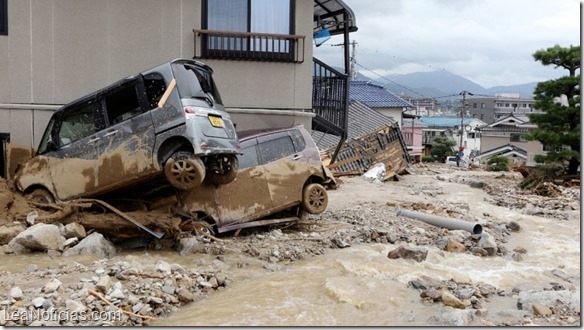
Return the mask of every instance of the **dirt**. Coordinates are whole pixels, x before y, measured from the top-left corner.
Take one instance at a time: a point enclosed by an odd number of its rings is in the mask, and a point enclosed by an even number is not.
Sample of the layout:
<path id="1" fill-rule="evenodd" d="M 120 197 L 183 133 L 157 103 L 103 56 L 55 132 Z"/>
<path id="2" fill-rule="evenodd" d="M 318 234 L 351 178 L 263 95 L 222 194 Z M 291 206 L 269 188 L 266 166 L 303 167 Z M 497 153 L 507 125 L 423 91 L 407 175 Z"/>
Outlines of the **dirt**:
<path id="1" fill-rule="evenodd" d="M 508 260 L 520 260 L 524 252 L 514 246 L 507 247 L 515 232 L 522 230 L 515 218 L 500 217 L 487 209 L 479 210 L 467 202 L 441 197 L 451 193 L 436 184 L 440 180 L 484 190 L 489 196 L 484 198 L 488 203 L 511 210 L 533 211 L 553 221 L 574 221 L 579 218 L 580 196 L 578 188 L 556 187 L 560 194 L 554 199 L 532 195 L 517 188 L 522 175 L 511 172 L 501 174 L 479 171 L 463 171 L 441 164 L 415 165 L 404 181 L 379 183 L 360 177 L 345 177 L 338 179 L 339 188 L 329 192 L 329 208 L 318 216 L 307 216 L 299 224 L 242 230 L 237 236 L 227 236 L 216 239 L 207 237 L 199 232 L 183 233 L 179 236 L 194 236 L 199 243 L 196 253 L 213 256 L 220 260 L 227 254 L 241 254 L 261 262 L 268 271 L 280 271 L 298 260 L 308 260 L 318 255 L 326 255 L 328 251 L 364 244 L 404 244 L 418 248 L 437 247 L 444 251 L 462 253 L 486 258 L 499 257 Z M 82 280 L 102 268 L 116 276 L 131 267 L 117 260 L 92 262 L 87 266 L 48 266 L 46 271 L 25 271 L 3 272 L 0 288 L 0 296 L 6 296 L 13 286 L 20 285 L 25 295 L 24 301 L 40 294 L 38 288 L 47 282 L 47 273 L 59 275 L 62 283 L 72 283 L 64 289 L 76 290 L 88 281 Z M 418 220 L 395 216 L 396 210 L 402 208 L 461 220 L 480 223 L 494 240 L 495 247 L 488 247 L 475 235 L 461 231 L 453 231 L 430 225 Z M 32 207 L 23 196 L 16 192 L 11 181 L 0 181 L 0 191 L 4 205 L 0 213 L 0 227 L 11 227 L 17 223 L 25 229 L 27 214 L 35 210 L 42 216 L 55 212 Z M 573 325 L 580 323 L 580 310 L 560 302 L 548 306 L 553 313 L 548 315 L 533 315 L 512 320 L 486 321 L 477 325 Z M 431 304 L 443 299 L 435 295 L 435 290 L 447 290 L 452 287 L 467 288 L 468 283 L 441 282 L 421 277 L 411 288 L 420 290 L 420 298 Z M 471 288 L 478 293 L 463 302 L 467 308 L 476 310 L 480 320 L 489 296 L 510 296 L 518 292 L 507 292 L 488 285 L 475 285 Z M 139 297 L 138 302 L 119 301 L 117 305 L 131 308 L 140 303 L 156 307 L 143 293 L 144 277 L 133 277 L 137 283 L 135 287 L 122 279 L 125 290 Z M 211 287 L 201 283 L 211 279 L 220 269 L 210 269 L 205 279 L 189 286 L 189 290 L 201 299 L 227 285 Z M 116 231 L 116 224 L 123 224 L 128 228 L 128 223 L 114 216 L 94 214 L 89 215 L 77 214 L 68 220 L 87 217 L 84 223 L 99 222 L 101 217 L 109 219 L 105 229 Z M 157 212 L 134 211 L 133 215 L 142 219 L 147 218 L 150 225 L 159 221 L 176 224 L 177 216 L 166 216 L 162 209 Z M 162 308 L 146 310 L 144 315 L 152 317 L 164 317 L 185 303 L 167 297 L 168 302 Z M 149 248 L 172 251 L 173 242 L 164 240 L 150 244 Z M 144 319 L 127 317 L 115 325 L 130 325 L 149 324 Z M 175 286 L 185 274 L 204 274 L 204 270 L 192 269 L 176 275 Z M 572 280 L 543 290 L 564 289 Z M 66 262 L 59 252 L 53 251 L 51 257 Z M 105 308 L 86 297 L 79 297 L 91 301 L 91 308 Z M 167 231 L 177 233 L 177 227 L 173 227 Z M 140 272 L 153 272 L 145 267 Z M 156 262 L 144 259 L 144 264 Z M 125 254 L 131 254 L 133 250 L 125 250 Z M 54 305 L 65 303 L 55 300 Z M 209 265 L 199 264 L 202 269 Z"/>

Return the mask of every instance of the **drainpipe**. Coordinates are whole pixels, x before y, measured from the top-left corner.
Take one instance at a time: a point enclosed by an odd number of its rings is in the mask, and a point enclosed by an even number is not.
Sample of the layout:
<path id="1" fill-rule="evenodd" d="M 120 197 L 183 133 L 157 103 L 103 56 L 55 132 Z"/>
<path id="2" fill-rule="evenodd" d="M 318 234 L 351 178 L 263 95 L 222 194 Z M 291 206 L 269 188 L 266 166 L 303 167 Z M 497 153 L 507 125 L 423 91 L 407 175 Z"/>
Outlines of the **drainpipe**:
<path id="1" fill-rule="evenodd" d="M 402 209 L 398 209 L 396 213 L 397 216 L 403 216 L 414 219 L 420 220 L 432 225 L 452 230 L 465 230 L 475 235 L 481 235 L 483 230 L 480 224 L 443 217 L 417 212 Z"/>

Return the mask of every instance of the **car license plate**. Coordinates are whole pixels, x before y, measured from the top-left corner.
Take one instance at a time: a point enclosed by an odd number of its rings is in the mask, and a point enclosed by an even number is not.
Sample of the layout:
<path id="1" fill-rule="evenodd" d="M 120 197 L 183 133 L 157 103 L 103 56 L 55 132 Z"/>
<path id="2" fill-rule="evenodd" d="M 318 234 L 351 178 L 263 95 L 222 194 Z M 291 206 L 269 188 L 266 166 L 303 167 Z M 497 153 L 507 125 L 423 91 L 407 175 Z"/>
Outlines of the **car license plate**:
<path id="1" fill-rule="evenodd" d="M 224 127 L 224 125 L 223 121 L 221 117 L 213 116 L 209 116 L 209 120 L 213 127 L 217 127 L 220 128 Z"/>

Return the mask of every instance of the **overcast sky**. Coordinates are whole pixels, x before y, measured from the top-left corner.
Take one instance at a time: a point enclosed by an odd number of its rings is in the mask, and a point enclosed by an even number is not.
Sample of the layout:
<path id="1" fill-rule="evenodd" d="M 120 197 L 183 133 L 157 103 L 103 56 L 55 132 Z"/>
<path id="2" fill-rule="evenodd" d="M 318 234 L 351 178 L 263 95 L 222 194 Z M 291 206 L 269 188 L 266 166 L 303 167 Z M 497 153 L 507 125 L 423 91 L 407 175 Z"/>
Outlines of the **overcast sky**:
<path id="1" fill-rule="evenodd" d="M 368 0 L 343 0 L 354 12 L 359 30 L 349 36 L 358 43 L 356 54 L 357 63 L 381 75 L 410 73 L 423 71 L 444 70 L 464 77 L 486 88 L 501 85 L 512 85 L 549 80 L 567 74 L 566 70 L 546 67 L 533 60 L 532 53 L 558 44 L 564 47 L 580 44 L 581 25 L 580 16 L 580 0 Z M 331 44 L 342 42 L 342 37 L 336 36 L 315 50 L 315 57 L 335 66 L 342 66 L 342 47 L 330 47 Z M 358 66 L 359 73 L 375 78 L 377 76 Z"/>

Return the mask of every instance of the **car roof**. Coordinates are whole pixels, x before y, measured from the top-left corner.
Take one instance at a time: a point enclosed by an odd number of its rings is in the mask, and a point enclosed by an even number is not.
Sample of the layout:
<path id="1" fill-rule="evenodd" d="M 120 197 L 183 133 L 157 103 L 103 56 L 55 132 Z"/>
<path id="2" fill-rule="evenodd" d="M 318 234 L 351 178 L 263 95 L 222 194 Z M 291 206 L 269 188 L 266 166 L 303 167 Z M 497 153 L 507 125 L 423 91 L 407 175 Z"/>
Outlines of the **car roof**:
<path id="1" fill-rule="evenodd" d="M 254 138 L 261 136 L 285 131 L 295 129 L 297 129 L 301 126 L 294 126 L 296 127 L 274 128 L 254 129 L 250 130 L 238 131 L 237 134 L 240 141 L 242 141 Z"/>

